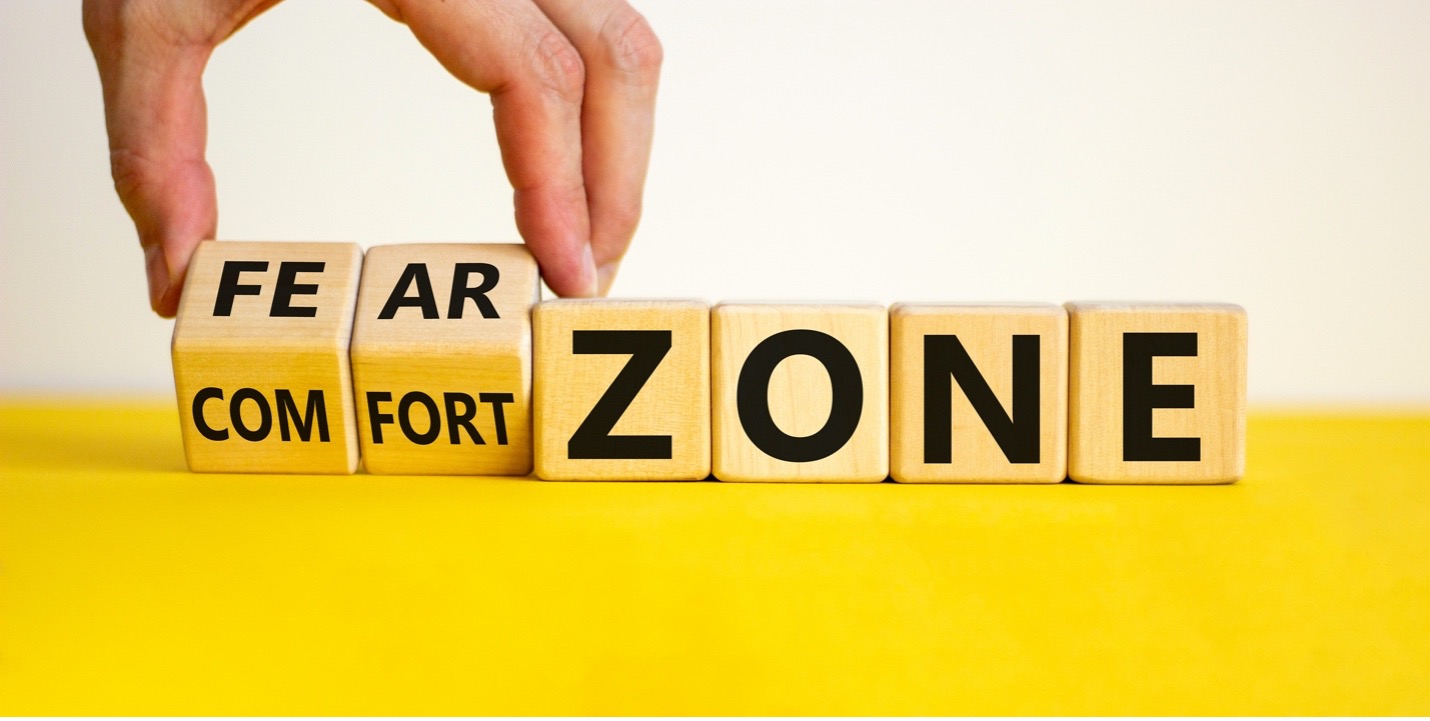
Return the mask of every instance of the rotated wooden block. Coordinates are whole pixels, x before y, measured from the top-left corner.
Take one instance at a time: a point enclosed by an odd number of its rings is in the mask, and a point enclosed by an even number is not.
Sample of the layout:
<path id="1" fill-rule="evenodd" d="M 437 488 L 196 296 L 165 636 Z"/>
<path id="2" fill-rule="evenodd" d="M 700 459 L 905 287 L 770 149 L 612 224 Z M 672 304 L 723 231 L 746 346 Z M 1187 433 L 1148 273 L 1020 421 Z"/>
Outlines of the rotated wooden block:
<path id="1" fill-rule="evenodd" d="M 351 348 L 360 440 L 366 470 L 381 474 L 454 474 L 525 475 L 531 470 L 531 307 L 540 299 L 539 267 L 524 246 L 512 244 L 411 244 L 374 247 L 367 252 Z"/>
<path id="2" fill-rule="evenodd" d="M 1247 321 L 1243 308 L 1228 304 L 1167 304 L 1069 303 L 1070 325 L 1070 477 L 1084 483 L 1210 484 L 1235 482 L 1244 473 Z"/>
<path id="3" fill-rule="evenodd" d="M 670 301 L 553 300 L 540 303 L 533 312 L 535 340 L 535 475 L 548 480 L 699 480 L 710 474 L 710 359 L 709 306 L 699 301 Z"/>
<path id="4" fill-rule="evenodd" d="M 348 348 L 363 251 L 354 244 L 205 241 L 197 248 L 189 267 L 173 335 L 172 356 L 188 467 L 203 472 L 353 473 L 358 459 Z"/>
<path id="5" fill-rule="evenodd" d="M 1058 305 L 1029 304 L 1025 305 L 897 304 L 890 310 L 891 356 L 891 476 L 898 482 L 1057 483 L 1066 478 L 1068 332 L 1066 311 Z"/>
<path id="6" fill-rule="evenodd" d="M 888 314 L 881 305 L 818 305 L 720 304 L 712 312 L 713 445 L 713 474 L 722 481 L 880 482 L 888 475 Z"/>

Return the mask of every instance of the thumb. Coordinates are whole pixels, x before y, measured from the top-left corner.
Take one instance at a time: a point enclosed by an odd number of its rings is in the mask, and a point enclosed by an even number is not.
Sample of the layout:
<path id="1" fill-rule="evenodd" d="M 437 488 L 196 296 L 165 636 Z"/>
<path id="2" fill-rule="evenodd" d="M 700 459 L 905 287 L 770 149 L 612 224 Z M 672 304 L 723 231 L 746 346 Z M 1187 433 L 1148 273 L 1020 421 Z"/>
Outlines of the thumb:
<path id="1" fill-rule="evenodd" d="M 87 2 L 84 26 L 95 56 L 103 88 L 112 173 L 116 191 L 134 223 L 145 255 L 151 307 L 163 317 L 174 316 L 189 261 L 198 243 L 215 235 L 217 207 L 213 175 L 203 156 L 206 143 L 206 110 L 201 79 L 212 45 L 173 43 L 141 22 L 127 22 L 122 13 L 93 12 Z"/>

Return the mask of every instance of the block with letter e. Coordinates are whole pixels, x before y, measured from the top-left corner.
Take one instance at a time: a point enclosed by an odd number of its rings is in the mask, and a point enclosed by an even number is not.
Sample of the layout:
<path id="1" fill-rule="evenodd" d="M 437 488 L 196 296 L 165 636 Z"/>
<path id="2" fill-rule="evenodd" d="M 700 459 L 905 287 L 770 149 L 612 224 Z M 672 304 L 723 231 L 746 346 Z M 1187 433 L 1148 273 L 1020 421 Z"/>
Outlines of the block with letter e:
<path id="1" fill-rule="evenodd" d="M 881 482 L 888 476 L 888 316 L 885 307 L 872 305 L 800 304 L 718 304 L 712 312 L 712 463 L 714 475 L 722 481 Z"/>
<path id="2" fill-rule="evenodd" d="M 512 244 L 411 244 L 373 247 L 367 253 L 357 307 L 351 350 L 360 439 L 365 469 L 372 473 L 525 475 L 531 470 L 531 309 L 541 293 L 537 263 L 524 246 Z"/>
<path id="3" fill-rule="evenodd" d="M 1241 307 L 1228 304 L 1199 304 L 1069 303 L 1070 335 L 1070 420 L 1069 475 L 1075 481 L 1086 483 L 1201 484 L 1231 483 L 1240 478 L 1244 469 L 1247 341 L 1247 315 Z"/>
<path id="4" fill-rule="evenodd" d="M 535 473 L 546 480 L 700 480 L 710 473 L 709 307 L 701 301 L 552 300 L 539 304 L 533 312 L 535 340 Z"/>
<path id="5" fill-rule="evenodd" d="M 1057 483 L 1066 477 L 1067 421 L 1067 314 L 1061 306 L 1046 304 L 897 304 L 890 310 L 891 356 L 891 476 L 898 482 Z"/>
<path id="6" fill-rule="evenodd" d="M 353 243 L 201 242 L 190 262 L 172 341 L 172 355 L 186 457 L 191 470 L 206 472 L 353 473 L 358 459 L 348 348 L 363 251 Z"/>

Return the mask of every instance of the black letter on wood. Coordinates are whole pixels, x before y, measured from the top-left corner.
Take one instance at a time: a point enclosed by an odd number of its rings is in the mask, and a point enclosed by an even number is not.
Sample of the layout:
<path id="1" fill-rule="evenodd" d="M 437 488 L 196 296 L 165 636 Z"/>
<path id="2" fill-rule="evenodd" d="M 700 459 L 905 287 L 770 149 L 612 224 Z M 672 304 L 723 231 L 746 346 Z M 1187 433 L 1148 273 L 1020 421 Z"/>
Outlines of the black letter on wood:
<path id="1" fill-rule="evenodd" d="M 672 438 L 668 435 L 611 436 L 610 432 L 667 354 L 672 344 L 672 332 L 667 330 L 574 330 L 572 338 L 573 354 L 630 354 L 630 358 L 568 442 L 568 457 L 573 459 L 672 459 Z"/>
<path id="2" fill-rule="evenodd" d="M 1158 438 L 1153 436 L 1153 409 L 1158 408 L 1194 408 L 1195 387 L 1191 385 L 1153 385 L 1153 358 L 1159 356 L 1193 357 L 1197 355 L 1197 333 L 1135 333 L 1123 333 L 1123 461 L 1200 461 L 1200 438 Z"/>
<path id="3" fill-rule="evenodd" d="M 737 408 L 742 427 L 755 446 L 771 457 L 790 462 L 811 462 L 830 456 L 845 445 L 859 426 L 864 396 L 861 374 L 856 359 L 842 343 L 830 335 L 810 329 L 793 329 L 774 334 L 757 345 L 748 356 L 740 372 L 737 387 Z M 796 355 L 808 355 L 819 361 L 829 375 L 832 393 L 830 413 L 823 427 L 810 436 L 798 437 L 787 435 L 774 423 L 768 404 L 768 387 L 774 370 L 784 359 Z"/>
<path id="4" fill-rule="evenodd" d="M 421 307 L 423 319 L 439 319 L 434 293 L 426 265 L 421 263 L 411 263 L 406 266 L 379 315 L 379 319 L 392 319 L 400 307 Z M 412 284 L 416 285 L 417 295 L 408 297 L 407 290 Z"/>
<path id="5" fill-rule="evenodd" d="M 1040 337 L 1036 335 L 1014 335 L 1013 340 L 1011 414 L 1007 414 L 956 335 L 925 335 L 924 341 L 924 463 L 950 463 L 952 459 L 951 381 L 955 380 L 1010 463 L 1019 464 L 1037 464 L 1040 460 Z"/>

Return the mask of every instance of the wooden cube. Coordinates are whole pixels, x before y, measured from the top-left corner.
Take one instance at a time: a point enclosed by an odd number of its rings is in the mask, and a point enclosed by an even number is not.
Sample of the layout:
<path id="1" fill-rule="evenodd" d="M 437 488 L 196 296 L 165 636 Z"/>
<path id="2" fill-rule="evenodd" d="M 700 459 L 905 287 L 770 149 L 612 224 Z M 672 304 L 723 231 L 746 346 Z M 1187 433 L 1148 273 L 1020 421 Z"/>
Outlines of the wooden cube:
<path id="1" fill-rule="evenodd" d="M 1085 483 L 1208 484 L 1235 482 L 1244 473 L 1247 319 L 1242 307 L 1226 304 L 1169 304 L 1069 303 L 1070 325 L 1070 478 Z"/>
<path id="2" fill-rule="evenodd" d="M 525 475 L 531 470 L 531 309 L 541 294 L 538 266 L 524 246 L 512 244 L 413 244 L 373 247 L 367 252 L 351 348 L 360 440 L 366 470 L 381 474 L 454 474 Z"/>
<path id="3" fill-rule="evenodd" d="M 172 341 L 172 357 L 188 467 L 199 472 L 353 473 L 358 459 L 348 348 L 363 251 L 354 244 L 203 241 L 189 265 Z"/>
<path id="4" fill-rule="evenodd" d="M 693 301 L 554 300 L 540 303 L 533 312 L 535 343 L 535 473 L 546 480 L 700 480 L 710 474 L 710 361 L 709 306 Z"/>
<path id="5" fill-rule="evenodd" d="M 1068 332 L 1066 311 L 1052 304 L 996 305 L 926 305 L 898 304 L 890 310 L 891 356 L 891 476 L 898 482 L 1057 483 L 1066 478 Z"/>
<path id="6" fill-rule="evenodd" d="M 713 474 L 722 481 L 881 482 L 888 475 L 888 314 L 881 305 L 818 305 L 720 304 L 712 311 Z"/>

